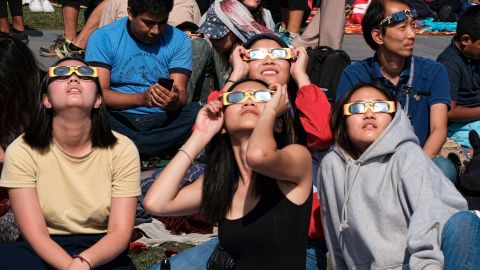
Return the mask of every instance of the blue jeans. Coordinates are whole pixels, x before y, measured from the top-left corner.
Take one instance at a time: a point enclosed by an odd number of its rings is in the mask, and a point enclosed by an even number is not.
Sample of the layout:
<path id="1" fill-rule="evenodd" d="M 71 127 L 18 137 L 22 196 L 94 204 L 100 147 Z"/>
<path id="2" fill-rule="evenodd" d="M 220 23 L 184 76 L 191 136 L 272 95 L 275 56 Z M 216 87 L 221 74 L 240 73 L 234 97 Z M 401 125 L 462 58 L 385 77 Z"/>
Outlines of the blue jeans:
<path id="1" fill-rule="evenodd" d="M 431 160 L 436 164 L 436 165 L 450 181 L 454 184 L 457 182 L 457 171 L 455 167 L 451 161 L 449 159 L 440 157 L 436 157 Z"/>
<path id="2" fill-rule="evenodd" d="M 327 268 L 327 261 L 326 254 L 328 250 L 325 242 L 321 242 L 317 240 L 309 240 L 307 247 L 306 254 L 306 270 L 326 270 Z"/>
<path id="3" fill-rule="evenodd" d="M 216 237 L 206 242 L 181 252 L 174 256 L 170 257 L 170 264 L 171 270 L 182 270 L 186 269 L 191 270 L 206 270 L 206 265 L 209 258 L 218 243 L 218 238 Z M 327 250 L 326 245 L 316 241 L 309 241 L 307 248 L 307 253 L 306 270 L 326 270 L 326 254 Z M 155 264 L 146 270 L 160 270 L 160 264 Z"/>
<path id="4" fill-rule="evenodd" d="M 176 152 L 178 148 L 185 143 L 191 133 L 191 129 L 196 119 L 197 114 L 201 107 L 199 103 L 193 103 L 189 102 L 179 110 L 174 112 L 164 112 L 142 115 L 132 114 L 116 111 L 109 111 L 109 117 L 110 125 L 113 130 L 122 134 L 130 138 L 136 145 L 142 158 L 157 157 L 162 157 Z"/>
<path id="5" fill-rule="evenodd" d="M 444 227 L 442 233 L 442 238 L 441 249 L 444 255 L 444 270 L 450 270 L 460 269 L 465 270 L 478 270 L 480 266 L 480 218 L 471 212 L 469 211 L 461 211 L 449 218 Z"/>
<path id="6" fill-rule="evenodd" d="M 170 270 L 181 270 L 185 269 L 194 270 L 206 270 L 206 265 L 209 258 L 211 254 L 219 242 L 218 237 L 214 237 L 214 238 L 195 247 L 190 248 L 181 252 L 174 256 L 170 257 Z M 160 264 L 155 264 L 146 270 L 160 270 Z"/>

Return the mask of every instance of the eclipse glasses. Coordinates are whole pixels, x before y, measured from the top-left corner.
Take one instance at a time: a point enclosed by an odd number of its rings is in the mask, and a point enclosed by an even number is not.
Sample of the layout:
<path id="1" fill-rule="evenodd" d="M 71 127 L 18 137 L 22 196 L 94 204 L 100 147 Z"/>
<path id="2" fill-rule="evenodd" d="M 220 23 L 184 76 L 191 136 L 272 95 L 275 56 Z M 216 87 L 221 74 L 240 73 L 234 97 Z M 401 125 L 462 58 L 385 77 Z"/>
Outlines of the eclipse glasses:
<path id="1" fill-rule="evenodd" d="M 74 72 L 76 76 L 82 79 L 90 79 L 98 77 L 98 73 L 97 68 L 88 66 L 54 66 L 49 68 L 48 73 L 49 78 L 52 78 L 65 79 L 71 76 Z"/>
<path id="2" fill-rule="evenodd" d="M 365 114 L 369 108 L 373 111 L 371 112 L 391 113 L 395 112 L 396 108 L 395 107 L 395 103 L 392 101 L 373 101 L 369 102 L 359 102 L 349 103 L 344 105 L 344 115 L 347 116 L 354 114 Z"/>
<path id="3" fill-rule="evenodd" d="M 244 90 L 246 91 L 227 92 L 223 93 L 223 105 L 225 106 L 233 104 L 241 103 L 245 103 L 250 97 L 253 101 L 254 102 L 259 103 L 266 102 L 270 101 L 274 92 L 275 91 L 265 90 Z"/>
<path id="4" fill-rule="evenodd" d="M 252 49 L 246 50 L 246 52 L 244 56 L 243 55 L 243 60 L 247 61 L 254 60 L 258 60 L 265 59 L 267 55 L 272 59 L 282 59 L 287 60 L 292 58 L 292 53 L 290 48 L 274 48 L 270 49 Z"/>
<path id="5" fill-rule="evenodd" d="M 407 9 L 408 10 L 404 10 L 397 12 L 385 17 L 380 23 L 379 26 L 388 25 L 386 26 L 391 25 L 407 20 L 409 16 L 412 20 L 417 18 L 417 11 L 414 9 L 411 10 Z"/>

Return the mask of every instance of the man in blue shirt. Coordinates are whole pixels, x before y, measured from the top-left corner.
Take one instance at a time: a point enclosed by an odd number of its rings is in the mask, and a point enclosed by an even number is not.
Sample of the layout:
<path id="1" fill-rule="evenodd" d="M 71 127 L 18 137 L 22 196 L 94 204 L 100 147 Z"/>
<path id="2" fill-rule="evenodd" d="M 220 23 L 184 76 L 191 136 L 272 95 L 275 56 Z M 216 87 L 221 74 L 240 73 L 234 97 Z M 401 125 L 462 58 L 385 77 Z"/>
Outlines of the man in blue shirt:
<path id="1" fill-rule="evenodd" d="M 158 156 L 162 157 L 176 151 L 188 137 L 200 107 L 199 103 L 187 103 L 186 87 L 191 71 L 191 43 L 188 37 L 181 31 L 167 24 L 168 17 L 173 5 L 173 0 L 158 1 L 154 0 L 128 0 L 128 16 L 120 19 L 95 31 L 90 38 L 86 50 L 86 61 L 91 65 L 99 68 L 99 78 L 106 103 L 109 107 L 109 118 L 112 129 L 125 135 L 134 141 L 143 159 Z M 156 82 L 161 78 L 168 78 L 173 79 L 173 86 L 162 85 Z"/>
<path id="2" fill-rule="evenodd" d="M 386 1 L 372 1 L 366 12 L 362 25 L 364 39 L 375 52 L 374 56 L 355 63 L 344 70 L 337 91 L 337 99 L 341 98 L 345 92 L 350 91 L 354 85 L 363 82 L 379 81 L 385 84 L 392 92 L 396 94 L 402 107 L 408 114 L 415 132 L 425 153 L 432 158 L 437 156 L 446 140 L 447 132 L 447 114 L 450 104 L 449 83 L 445 67 L 431 60 L 413 55 L 414 44 L 416 35 L 415 23 L 416 11 L 411 9 L 403 0 L 388 0 Z M 452 169 L 453 165 L 447 159 L 433 159 L 451 180 L 456 179 L 456 172 Z"/>
<path id="3" fill-rule="evenodd" d="M 467 10 L 458 22 L 456 34 L 451 43 L 438 57 L 437 61 L 445 65 L 447 70 L 450 83 L 450 91 L 452 99 L 451 104 L 451 109 L 448 113 L 449 126 L 448 127 L 448 136 L 463 146 L 472 148 L 468 138 L 468 134 L 470 130 L 475 130 L 480 134 L 480 6 L 473 6 Z"/>

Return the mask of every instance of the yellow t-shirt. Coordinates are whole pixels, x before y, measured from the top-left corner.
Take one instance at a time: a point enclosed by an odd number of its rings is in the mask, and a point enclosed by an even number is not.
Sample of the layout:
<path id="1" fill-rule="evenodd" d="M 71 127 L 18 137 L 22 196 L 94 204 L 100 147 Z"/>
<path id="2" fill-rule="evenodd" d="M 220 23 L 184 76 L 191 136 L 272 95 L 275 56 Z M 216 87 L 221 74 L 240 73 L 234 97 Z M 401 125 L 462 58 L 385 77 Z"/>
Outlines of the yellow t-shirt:
<path id="1" fill-rule="evenodd" d="M 31 148 L 24 140 L 22 135 L 9 145 L 6 151 L 4 165 L 0 181 L 0 186 L 10 188 L 36 188 L 41 208 L 47 224 L 49 234 L 65 235 L 72 234 L 83 234 L 106 233 L 112 197 L 132 197 L 140 195 L 140 162 L 137 148 L 128 138 L 118 133 L 113 134 L 119 139 L 112 148 L 95 148 L 89 153 L 82 157 L 74 157 L 67 154 L 55 141 L 51 143 L 49 152 L 43 153 Z"/>

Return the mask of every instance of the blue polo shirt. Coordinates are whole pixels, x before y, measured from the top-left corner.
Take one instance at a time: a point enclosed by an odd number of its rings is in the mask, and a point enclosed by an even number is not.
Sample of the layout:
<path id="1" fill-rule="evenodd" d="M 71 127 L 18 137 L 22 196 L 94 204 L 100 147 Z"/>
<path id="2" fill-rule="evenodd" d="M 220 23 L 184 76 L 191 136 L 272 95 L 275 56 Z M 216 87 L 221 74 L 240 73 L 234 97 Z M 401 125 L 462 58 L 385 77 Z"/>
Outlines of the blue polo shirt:
<path id="1" fill-rule="evenodd" d="M 450 83 L 450 91 L 452 100 L 456 101 L 459 106 L 471 108 L 480 107 L 480 60 L 473 59 L 463 54 L 456 46 L 453 38 L 451 44 L 438 56 L 437 61 L 445 65 L 448 75 Z"/>
<path id="2" fill-rule="evenodd" d="M 420 145 L 423 147 L 430 133 L 430 107 L 435 104 L 441 103 L 450 107 L 450 89 L 448 77 L 445 67 L 441 64 L 425 58 L 416 56 L 412 56 L 414 60 L 413 75 L 413 82 L 411 92 L 417 92 L 421 94 L 415 96 L 411 95 L 409 99 L 409 116 L 415 132 L 420 142 Z M 406 61 L 404 69 L 401 74 L 400 79 L 397 85 L 393 85 L 382 73 L 380 69 L 380 64 L 375 53 L 373 57 L 357 62 L 345 68 L 342 74 L 336 94 L 336 100 L 340 99 L 344 94 L 352 89 L 358 83 L 381 82 L 385 84 L 390 91 L 396 95 L 403 109 L 405 109 L 406 97 L 402 90 L 409 80 L 411 71 L 411 57 Z"/>

